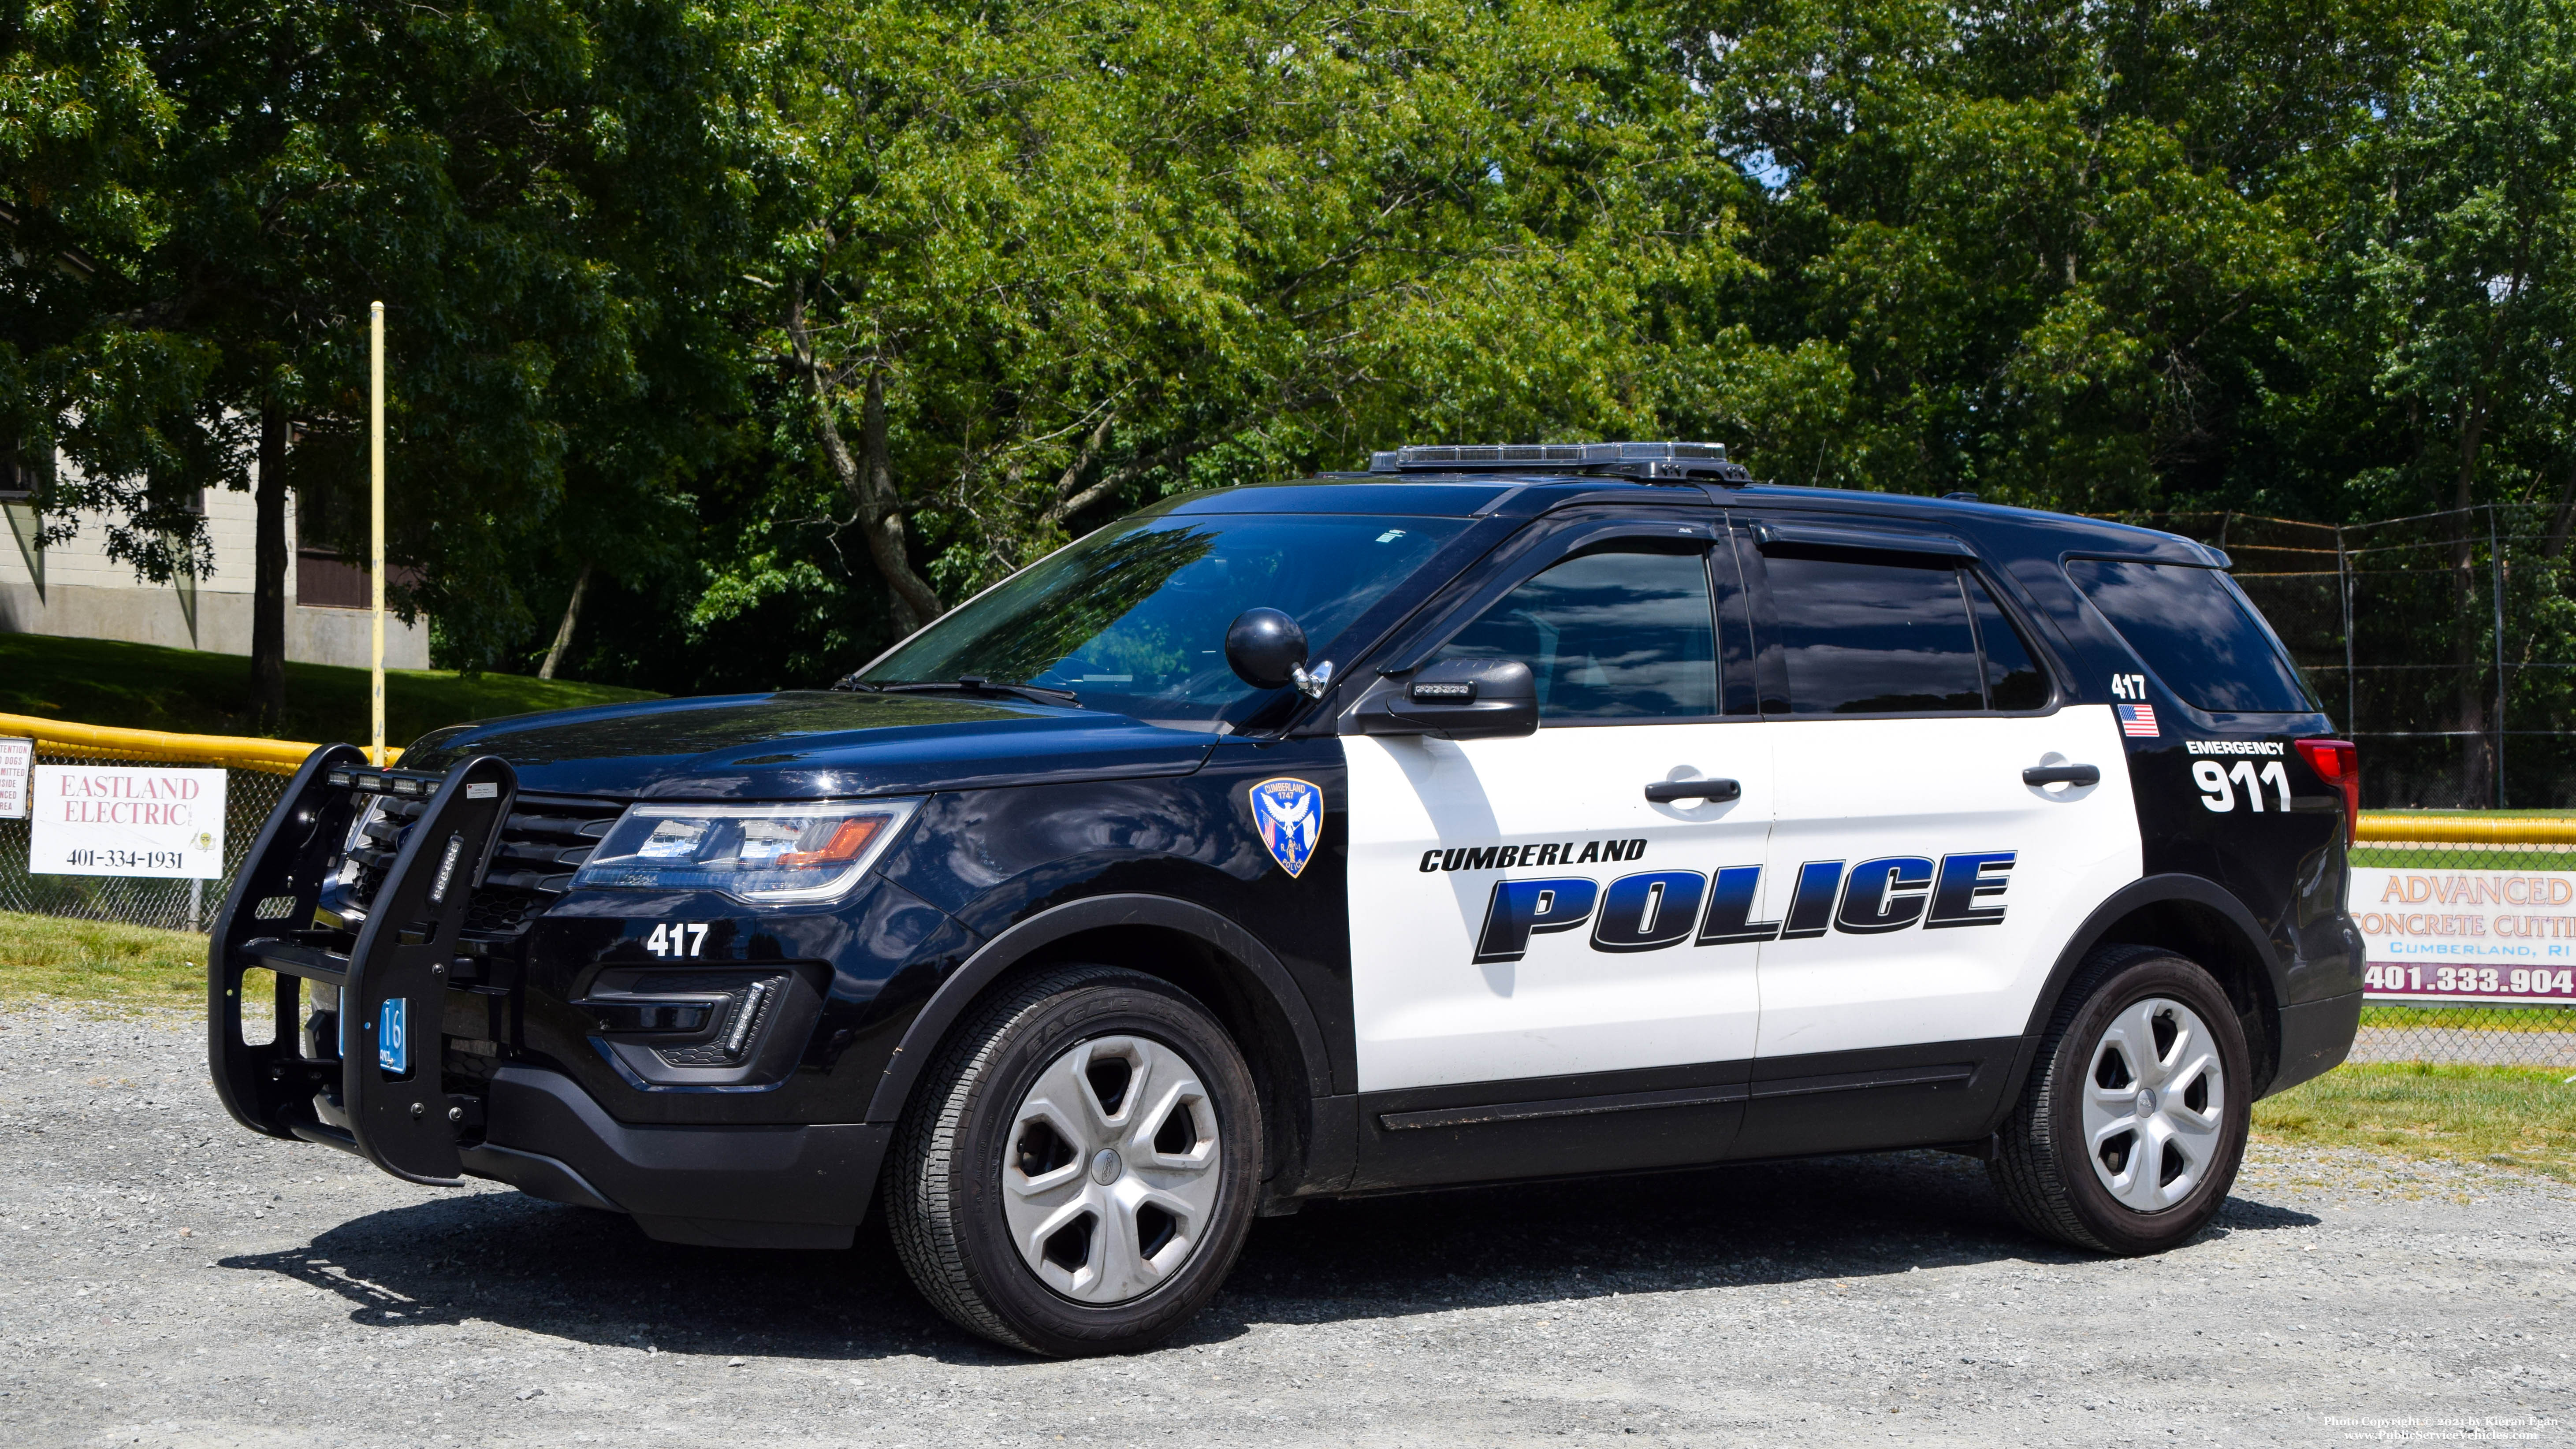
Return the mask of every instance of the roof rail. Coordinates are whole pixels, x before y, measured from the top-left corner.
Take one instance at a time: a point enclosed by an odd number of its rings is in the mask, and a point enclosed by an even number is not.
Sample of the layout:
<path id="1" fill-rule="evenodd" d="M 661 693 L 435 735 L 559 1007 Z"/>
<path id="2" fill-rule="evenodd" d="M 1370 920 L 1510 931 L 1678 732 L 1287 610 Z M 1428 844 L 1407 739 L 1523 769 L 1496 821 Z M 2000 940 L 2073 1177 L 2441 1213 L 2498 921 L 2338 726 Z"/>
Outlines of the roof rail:
<path id="1" fill-rule="evenodd" d="M 1606 442 L 1573 444 L 1487 445 L 1411 445 L 1372 454 L 1369 471 L 1374 474 L 1495 472 L 1591 474 L 1662 483 L 1716 482 L 1733 486 L 1752 482 L 1749 470 L 1728 460 L 1725 445 L 1700 442 Z"/>

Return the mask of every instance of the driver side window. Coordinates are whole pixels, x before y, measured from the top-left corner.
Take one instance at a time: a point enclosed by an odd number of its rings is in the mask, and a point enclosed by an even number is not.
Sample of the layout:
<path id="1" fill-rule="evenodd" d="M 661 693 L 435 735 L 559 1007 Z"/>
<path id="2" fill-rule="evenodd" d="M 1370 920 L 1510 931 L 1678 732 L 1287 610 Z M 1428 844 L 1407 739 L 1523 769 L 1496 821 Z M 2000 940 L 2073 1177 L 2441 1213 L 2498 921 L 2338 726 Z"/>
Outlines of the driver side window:
<path id="1" fill-rule="evenodd" d="M 1535 678 L 1541 725 L 1706 720 L 1719 714 L 1709 579 L 1703 554 L 1628 548 L 1587 553 L 1559 562 L 1513 590 L 1441 649 L 1433 659 L 1517 660 L 1528 664 Z"/>

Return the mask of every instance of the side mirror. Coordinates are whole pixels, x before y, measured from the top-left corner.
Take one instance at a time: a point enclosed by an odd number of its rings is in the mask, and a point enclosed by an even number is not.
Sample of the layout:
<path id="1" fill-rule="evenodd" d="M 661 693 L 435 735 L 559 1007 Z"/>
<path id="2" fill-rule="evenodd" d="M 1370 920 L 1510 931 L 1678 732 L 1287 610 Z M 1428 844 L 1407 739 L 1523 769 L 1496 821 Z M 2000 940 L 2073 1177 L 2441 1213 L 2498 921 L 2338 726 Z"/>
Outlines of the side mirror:
<path id="1" fill-rule="evenodd" d="M 1539 723 L 1534 676 L 1527 665 L 1518 661 L 1454 659 L 1433 663 L 1379 697 L 1360 715 L 1364 732 L 1374 735 L 1429 735 L 1450 739 L 1524 736 L 1534 733 Z"/>
<path id="2" fill-rule="evenodd" d="M 1296 684 L 1303 690 L 1310 677 L 1304 667 L 1309 655 L 1309 644 L 1301 627 L 1284 611 L 1258 606 L 1238 614 L 1227 630 L 1224 646 L 1227 662 L 1237 676 L 1257 688 L 1270 689 Z"/>

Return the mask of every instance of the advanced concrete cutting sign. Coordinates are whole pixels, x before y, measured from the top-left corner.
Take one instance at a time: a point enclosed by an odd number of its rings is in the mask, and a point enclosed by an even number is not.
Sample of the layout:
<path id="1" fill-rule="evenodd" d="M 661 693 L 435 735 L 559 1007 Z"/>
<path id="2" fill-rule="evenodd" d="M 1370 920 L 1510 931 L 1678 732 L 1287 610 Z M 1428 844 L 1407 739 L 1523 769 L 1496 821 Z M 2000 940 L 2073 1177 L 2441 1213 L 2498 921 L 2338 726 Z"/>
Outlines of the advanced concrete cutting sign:
<path id="1" fill-rule="evenodd" d="M 226 778 L 224 770 L 115 766 L 37 765 L 34 770 L 29 867 L 30 873 L 212 879 L 222 875 Z"/>
<path id="2" fill-rule="evenodd" d="M 2351 866 L 2348 906 L 2366 941 L 2366 998 L 2506 1004 L 2564 1004 L 2576 999 L 2576 873 L 2407 869 Z"/>

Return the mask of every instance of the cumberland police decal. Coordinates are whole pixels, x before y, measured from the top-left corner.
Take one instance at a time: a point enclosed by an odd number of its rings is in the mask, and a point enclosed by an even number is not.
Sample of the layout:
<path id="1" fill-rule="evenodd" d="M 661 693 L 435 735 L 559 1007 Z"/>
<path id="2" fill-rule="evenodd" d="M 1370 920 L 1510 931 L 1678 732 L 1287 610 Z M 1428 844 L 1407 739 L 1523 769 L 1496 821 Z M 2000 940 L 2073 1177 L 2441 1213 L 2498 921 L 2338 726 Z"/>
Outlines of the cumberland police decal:
<path id="1" fill-rule="evenodd" d="M 1251 788 L 1251 805 L 1256 828 L 1272 858 L 1294 878 L 1302 874 L 1320 838 L 1324 815 L 1320 789 L 1312 783 L 1283 776 L 1261 782 Z"/>

